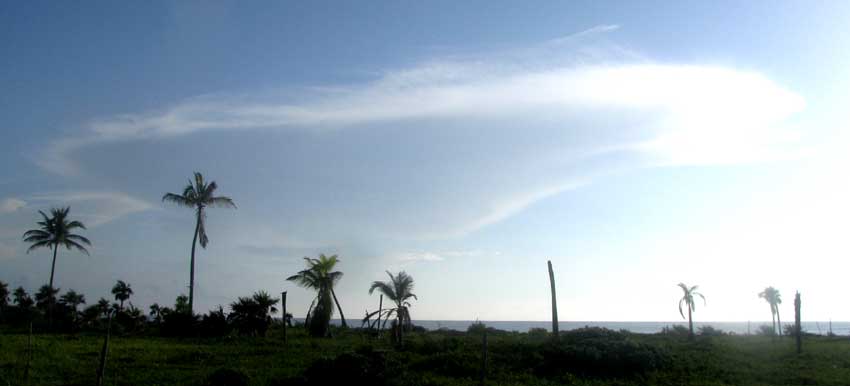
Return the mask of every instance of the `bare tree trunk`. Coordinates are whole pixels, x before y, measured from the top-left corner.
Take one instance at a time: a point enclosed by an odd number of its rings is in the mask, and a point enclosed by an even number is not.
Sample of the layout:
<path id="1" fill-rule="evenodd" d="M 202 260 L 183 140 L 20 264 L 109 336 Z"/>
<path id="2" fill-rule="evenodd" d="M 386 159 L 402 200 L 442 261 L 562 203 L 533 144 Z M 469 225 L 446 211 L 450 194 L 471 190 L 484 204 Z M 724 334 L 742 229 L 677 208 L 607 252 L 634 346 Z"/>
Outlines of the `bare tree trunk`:
<path id="1" fill-rule="evenodd" d="M 282 304 L 283 322 L 283 336 L 284 344 L 288 343 L 287 342 L 287 316 L 286 301 L 287 293 L 285 290 L 282 294 L 281 300 Z"/>
<path id="2" fill-rule="evenodd" d="M 380 337 L 381 327 L 382 307 L 383 294 L 380 294 L 379 303 L 378 317 L 377 324 L 377 329 L 378 337 Z"/>
<path id="3" fill-rule="evenodd" d="M 552 330 L 554 337 L 558 337 L 559 333 L 559 329 L 557 307 L 556 292 L 554 274 L 551 261 L 547 261 L 550 281 L 551 292 L 552 310 Z"/>
<path id="4" fill-rule="evenodd" d="M 55 269 L 56 260 L 57 256 L 58 244 L 55 244 L 54 247 L 50 279 L 49 283 L 48 310 L 48 327 L 52 332 L 52 317 L 54 305 L 53 292 L 54 275 Z"/>
<path id="5" fill-rule="evenodd" d="M 795 322 L 796 344 L 797 352 L 799 355 L 802 351 L 802 339 L 801 316 L 801 301 L 800 294 L 798 291 L 796 294 L 794 303 L 795 307 Z"/>
<path id="6" fill-rule="evenodd" d="M 688 309 L 689 333 L 689 337 L 692 338 L 694 337 L 694 332 L 692 318 L 692 310 L 690 304 L 688 305 Z"/>
<path id="7" fill-rule="evenodd" d="M 196 247 L 200 225 L 202 213 L 200 207 L 197 212 L 196 226 L 191 249 L 190 270 L 189 302 L 190 315 L 194 315 L 193 301 L 194 297 L 194 284 L 195 262 L 195 255 Z"/>
<path id="8" fill-rule="evenodd" d="M 341 319 L 341 323 L 343 327 L 347 327 L 347 324 L 342 310 L 340 306 L 334 291 L 332 287 L 330 290 L 334 301 L 338 310 L 340 314 Z"/>

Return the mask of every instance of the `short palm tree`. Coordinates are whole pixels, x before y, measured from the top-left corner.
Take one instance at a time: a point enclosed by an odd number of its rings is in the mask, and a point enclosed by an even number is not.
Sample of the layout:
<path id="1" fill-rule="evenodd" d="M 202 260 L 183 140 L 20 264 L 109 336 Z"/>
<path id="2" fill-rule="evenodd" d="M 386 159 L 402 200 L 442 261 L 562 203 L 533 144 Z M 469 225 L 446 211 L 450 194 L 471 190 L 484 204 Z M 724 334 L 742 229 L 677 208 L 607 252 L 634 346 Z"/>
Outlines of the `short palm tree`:
<path id="1" fill-rule="evenodd" d="M 79 305 L 87 303 L 83 294 L 78 294 L 75 290 L 70 290 L 60 297 L 60 303 L 63 304 L 70 309 L 71 314 L 72 318 L 72 324 L 76 326 L 79 310 L 78 312 Z"/>
<path id="2" fill-rule="evenodd" d="M 778 290 L 771 286 L 772 287 L 768 287 L 763 291 L 758 294 L 759 297 L 765 299 L 765 301 L 769 303 L 772 316 L 773 328 L 775 334 L 782 335 L 781 326 L 781 322 L 779 312 L 779 305 L 782 301 L 781 296 Z"/>
<path id="3" fill-rule="evenodd" d="M 307 268 L 287 278 L 288 281 L 292 281 L 305 288 L 316 290 L 317 295 L 308 313 L 309 322 L 308 327 L 313 336 L 327 336 L 329 329 L 329 324 L 333 311 L 333 305 L 335 304 L 340 313 L 342 325 L 347 326 L 342 310 L 337 299 L 333 288 L 344 274 L 338 271 L 332 271 L 339 260 L 337 255 L 327 256 L 321 253 L 318 259 L 304 257 Z"/>
<path id="4" fill-rule="evenodd" d="M 409 299 L 418 299 L 416 295 L 412 293 L 414 285 L 413 278 L 404 271 L 402 271 L 395 275 L 388 271 L 387 272 L 391 280 L 387 282 L 374 281 L 369 290 L 370 296 L 377 289 L 385 296 L 395 304 L 394 308 L 383 310 L 379 310 L 366 316 L 366 320 L 375 315 L 385 318 L 385 322 L 395 314 L 396 318 L 396 338 L 398 343 L 402 343 L 403 334 L 403 330 L 411 328 L 412 322 L 409 309 L 410 306 Z"/>
<path id="5" fill-rule="evenodd" d="M 118 280 L 111 290 L 111 292 L 114 296 L 116 300 L 120 301 L 119 309 L 123 310 L 124 301 L 128 300 L 133 293 L 133 291 L 129 284 L 121 280 Z"/>
<path id="6" fill-rule="evenodd" d="M 237 208 L 231 198 L 227 197 L 214 195 L 217 189 L 217 185 L 215 181 L 206 183 L 202 174 L 198 172 L 194 172 L 194 182 L 190 180 L 188 185 L 184 189 L 182 194 L 166 193 L 162 199 L 165 202 L 171 202 L 181 206 L 195 209 L 196 223 L 191 249 L 190 266 L 189 301 L 189 312 L 193 314 L 195 251 L 196 245 L 199 241 L 203 249 L 206 248 L 209 240 L 205 230 L 205 207 L 222 207 Z"/>
<path id="7" fill-rule="evenodd" d="M 678 285 L 683 291 L 683 296 L 679 302 L 679 311 L 683 319 L 685 318 L 683 311 L 683 304 L 687 305 L 688 312 L 689 332 L 689 336 L 693 337 L 694 333 L 692 318 L 692 313 L 696 308 L 696 304 L 694 300 L 694 296 L 698 296 L 702 298 L 705 305 L 705 299 L 703 295 L 697 291 L 698 286 L 689 287 L 683 283 L 679 283 Z"/>
<path id="8" fill-rule="evenodd" d="M 77 229 L 86 229 L 85 225 L 81 222 L 77 221 L 68 221 L 69 206 L 64 208 L 52 208 L 50 217 L 40 210 L 39 212 L 44 219 L 38 222 L 39 228 L 29 230 L 22 235 L 25 242 L 30 243 L 27 253 L 39 248 L 53 248 L 53 256 L 49 284 L 49 288 L 53 290 L 55 267 L 58 247 L 63 246 L 69 250 L 73 248 L 88 255 L 89 253 L 84 245 L 91 246 L 90 240 L 72 232 Z M 48 307 L 49 322 L 52 324 L 52 302 Z"/>

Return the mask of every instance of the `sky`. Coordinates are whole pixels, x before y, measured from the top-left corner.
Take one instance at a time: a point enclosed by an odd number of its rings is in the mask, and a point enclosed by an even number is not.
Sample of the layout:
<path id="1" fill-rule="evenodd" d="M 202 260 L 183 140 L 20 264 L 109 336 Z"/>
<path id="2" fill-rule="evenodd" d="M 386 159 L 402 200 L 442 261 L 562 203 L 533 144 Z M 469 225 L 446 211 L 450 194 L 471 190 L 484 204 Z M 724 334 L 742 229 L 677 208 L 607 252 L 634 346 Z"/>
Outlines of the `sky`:
<path id="1" fill-rule="evenodd" d="M 45 249 L 27 253 L 21 235 L 39 220 L 38 210 L 70 205 L 70 215 L 89 226 L 81 233 L 93 241 L 90 256 L 60 249 L 55 286 L 84 293 L 89 303 L 106 296 L 117 279 L 131 283 L 133 305 L 168 304 L 187 290 L 193 211 L 160 202 L 164 192 L 181 192 L 194 170 L 219 184 L 219 194 L 232 197 L 238 209 L 210 208 L 207 227 L 210 244 L 197 255 L 195 305 L 202 312 L 258 291 L 288 292 L 288 309 L 301 318 L 314 295 L 284 280 L 304 267 L 303 257 L 337 253 L 344 276 L 335 290 L 347 318 L 357 320 L 378 304 L 368 285 L 403 269 L 415 279 L 414 320 L 546 320 L 551 318 L 547 260 L 554 264 L 561 321 L 678 321 L 679 282 L 698 286 L 708 301 L 693 316 L 702 321 L 769 320 L 769 306 L 756 295 L 769 285 L 782 291 L 781 313 L 790 320 L 795 290 L 802 292 L 804 320 L 850 320 L 842 290 L 850 264 L 849 104 L 850 96 L 850 2 L 566 2 L 440 1 L 418 2 L 90 2 L 79 4 L 35 1 L 0 4 L 0 281 L 34 290 L 49 280 L 51 253 Z"/>

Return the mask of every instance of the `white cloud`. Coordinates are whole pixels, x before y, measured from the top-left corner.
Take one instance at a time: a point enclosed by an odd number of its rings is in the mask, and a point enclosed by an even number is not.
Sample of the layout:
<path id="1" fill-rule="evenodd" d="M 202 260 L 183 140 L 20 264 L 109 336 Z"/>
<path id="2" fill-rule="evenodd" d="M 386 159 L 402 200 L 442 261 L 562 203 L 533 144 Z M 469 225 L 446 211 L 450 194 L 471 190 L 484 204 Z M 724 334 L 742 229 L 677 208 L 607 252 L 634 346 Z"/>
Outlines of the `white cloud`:
<path id="1" fill-rule="evenodd" d="M 48 170 L 66 175 L 80 171 L 72 156 L 85 147 L 119 141 L 174 137 L 207 131 L 240 130 L 341 130 L 347 127 L 399 122 L 399 130 L 429 130 L 420 122 L 447 121 L 486 126 L 496 121 L 516 122 L 514 131 L 523 132 L 543 119 L 566 134 L 594 139 L 563 151 L 578 159 L 614 158 L 626 154 L 639 158 L 629 164 L 629 168 L 668 165 L 703 165 L 740 163 L 799 157 L 808 150 L 800 145 L 800 134 L 784 122 L 805 106 L 804 99 L 756 71 L 696 64 L 659 63 L 646 60 L 618 46 L 593 39 L 620 26 L 604 25 L 530 48 L 458 58 L 440 58 L 408 69 L 389 71 L 370 82 L 354 85 L 334 85 L 298 91 L 297 99 L 287 95 L 263 96 L 217 94 L 197 96 L 153 112 L 131 113 L 97 119 L 89 124 L 87 135 L 56 141 L 40 164 Z M 438 238 L 461 236 L 508 218 L 536 202 L 590 182 L 589 173 L 583 171 L 544 177 L 521 186 L 506 186 L 477 203 L 480 210 L 464 219 L 425 236 Z M 606 174 L 605 170 L 594 170 L 595 175 Z"/>
<path id="2" fill-rule="evenodd" d="M 435 253 L 429 252 L 406 252 L 397 256 L 395 260 L 402 262 L 432 262 L 443 261 L 444 257 Z"/>
<path id="3" fill-rule="evenodd" d="M 34 204 L 48 204 L 52 206 L 71 206 L 72 213 L 80 218 L 87 226 L 94 227 L 105 224 L 125 216 L 155 208 L 152 204 L 145 201 L 120 192 L 61 192 L 55 193 L 33 195 L 30 199 Z"/>
<path id="4" fill-rule="evenodd" d="M 6 198 L 0 201 L 0 214 L 2 214 L 14 212 L 26 206 L 27 202 L 17 198 Z"/>

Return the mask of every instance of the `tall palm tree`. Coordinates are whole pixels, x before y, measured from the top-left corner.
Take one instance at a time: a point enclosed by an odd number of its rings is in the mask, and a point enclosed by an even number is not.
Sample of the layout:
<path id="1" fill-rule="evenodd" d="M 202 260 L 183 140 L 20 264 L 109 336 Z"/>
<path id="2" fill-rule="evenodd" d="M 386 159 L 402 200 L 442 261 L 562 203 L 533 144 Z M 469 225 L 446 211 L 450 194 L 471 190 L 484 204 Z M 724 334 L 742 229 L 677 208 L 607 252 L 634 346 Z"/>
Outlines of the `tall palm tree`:
<path id="1" fill-rule="evenodd" d="M 162 199 L 165 202 L 171 202 L 181 206 L 195 209 L 196 223 L 191 249 L 190 268 L 189 303 L 189 312 L 193 314 L 195 253 L 196 245 L 200 240 L 201 247 L 205 249 L 209 241 L 205 230 L 205 207 L 222 207 L 237 208 L 231 198 L 223 196 L 214 196 L 217 186 L 215 181 L 206 183 L 201 173 L 195 171 L 194 176 L 194 182 L 190 180 L 188 185 L 184 189 L 182 194 L 166 193 Z"/>
<path id="2" fill-rule="evenodd" d="M 76 229 L 86 229 L 85 225 L 79 221 L 68 221 L 69 206 L 64 208 L 52 208 L 50 218 L 44 212 L 39 211 L 44 220 L 37 222 L 40 228 L 29 230 L 23 234 L 23 241 L 31 244 L 26 253 L 39 248 L 53 248 L 53 256 L 49 284 L 49 288 L 53 290 L 55 267 L 58 247 L 63 246 L 69 250 L 73 248 L 88 255 L 89 253 L 84 245 L 91 246 L 90 240 L 72 232 Z M 48 313 L 49 323 L 52 324 L 52 297 L 51 302 L 48 306 Z"/>
<path id="3" fill-rule="evenodd" d="M 683 303 L 687 306 L 688 312 L 689 332 L 689 336 L 693 337 L 694 333 L 692 318 L 692 313 L 696 308 L 696 304 L 694 300 L 694 296 L 698 296 L 702 298 L 705 305 L 705 299 L 703 295 L 697 291 L 698 286 L 689 287 L 683 283 L 679 283 L 678 285 L 683 291 L 683 296 L 679 302 L 679 311 L 683 319 L 685 318 L 682 307 Z"/>
<path id="4" fill-rule="evenodd" d="M 123 305 L 124 301 L 128 300 L 133 293 L 133 291 L 129 284 L 121 280 L 118 280 L 111 290 L 111 292 L 114 296 L 116 300 L 120 301 L 119 309 L 123 310 Z"/>
<path id="5" fill-rule="evenodd" d="M 413 278 L 403 271 L 394 276 L 391 272 L 387 271 L 391 281 L 386 282 L 374 281 L 369 290 L 370 296 L 377 289 L 385 296 L 395 304 L 395 307 L 385 310 L 379 310 L 367 316 L 367 319 L 375 315 L 384 316 L 386 321 L 390 319 L 394 313 L 396 316 L 396 338 L 398 343 L 402 343 L 403 334 L 403 330 L 411 328 L 412 322 L 409 310 L 411 306 L 408 300 L 412 298 L 418 300 L 417 296 L 412 293 L 414 285 Z"/>
<path id="6" fill-rule="evenodd" d="M 782 335 L 780 315 L 779 314 L 779 305 L 782 301 L 781 296 L 778 290 L 771 286 L 764 288 L 766 289 L 758 294 L 759 297 L 765 299 L 765 301 L 769 303 L 772 316 L 772 318 L 774 333 L 778 333 L 778 335 Z"/>
<path id="7" fill-rule="evenodd" d="M 305 288 L 317 290 L 317 296 L 308 314 L 310 332 L 315 336 L 326 336 L 329 330 L 329 324 L 333 311 L 334 302 L 341 315 L 342 326 L 347 326 L 342 310 L 336 297 L 333 288 L 343 275 L 343 272 L 332 271 L 339 260 L 337 255 L 327 256 L 321 253 L 318 259 L 304 257 L 307 268 L 287 278 L 288 281 L 292 281 Z"/>

